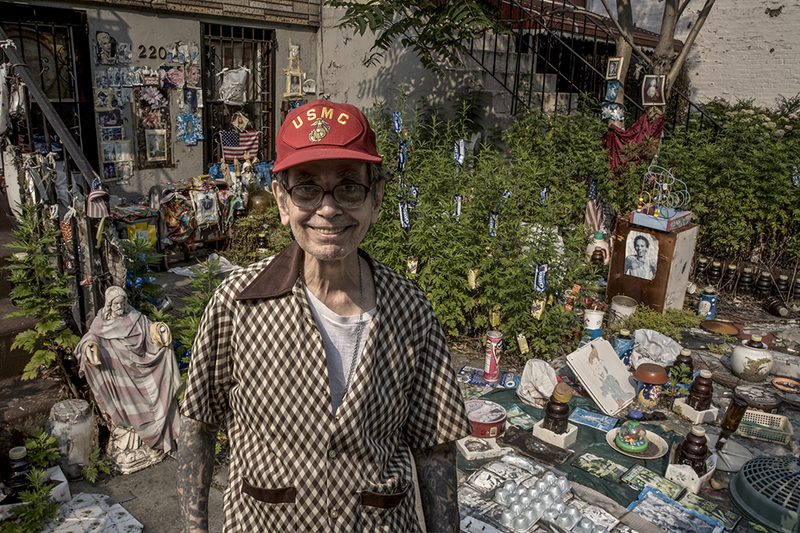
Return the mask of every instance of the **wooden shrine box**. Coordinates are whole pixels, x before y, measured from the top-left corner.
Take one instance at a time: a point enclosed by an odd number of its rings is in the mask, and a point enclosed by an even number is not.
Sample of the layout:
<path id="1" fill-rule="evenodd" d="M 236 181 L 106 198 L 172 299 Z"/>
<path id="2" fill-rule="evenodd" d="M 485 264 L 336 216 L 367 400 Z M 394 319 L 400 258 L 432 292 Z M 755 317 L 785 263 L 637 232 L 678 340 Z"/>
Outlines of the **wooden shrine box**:
<path id="1" fill-rule="evenodd" d="M 666 232 L 632 224 L 627 220 L 619 217 L 613 239 L 613 250 L 610 266 L 606 296 L 608 303 L 615 296 L 621 294 L 631 297 L 640 304 L 644 304 L 663 314 L 669 308 L 682 309 L 690 273 L 694 249 L 699 227 L 692 222 L 674 231 Z M 636 247 L 647 252 L 644 258 L 636 251 Z"/>

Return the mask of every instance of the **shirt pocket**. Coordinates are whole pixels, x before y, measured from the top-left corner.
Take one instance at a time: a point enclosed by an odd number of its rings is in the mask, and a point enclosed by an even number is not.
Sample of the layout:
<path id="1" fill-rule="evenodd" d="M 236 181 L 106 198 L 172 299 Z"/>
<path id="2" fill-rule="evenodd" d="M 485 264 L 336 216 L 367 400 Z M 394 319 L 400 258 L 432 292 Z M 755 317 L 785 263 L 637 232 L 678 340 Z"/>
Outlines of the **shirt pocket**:
<path id="1" fill-rule="evenodd" d="M 242 481 L 242 492 L 247 495 L 256 500 L 264 503 L 275 504 L 294 504 L 296 501 L 297 491 L 295 487 L 267 488 L 254 486 L 243 478 Z"/>
<path id="2" fill-rule="evenodd" d="M 416 522 L 409 514 L 415 512 L 412 501 L 409 505 L 406 498 L 412 485 L 408 484 L 401 488 L 399 492 L 386 494 L 369 491 L 363 491 L 360 495 L 360 511 L 361 531 L 365 533 L 388 533 L 400 531 L 409 532 L 417 529 Z"/>

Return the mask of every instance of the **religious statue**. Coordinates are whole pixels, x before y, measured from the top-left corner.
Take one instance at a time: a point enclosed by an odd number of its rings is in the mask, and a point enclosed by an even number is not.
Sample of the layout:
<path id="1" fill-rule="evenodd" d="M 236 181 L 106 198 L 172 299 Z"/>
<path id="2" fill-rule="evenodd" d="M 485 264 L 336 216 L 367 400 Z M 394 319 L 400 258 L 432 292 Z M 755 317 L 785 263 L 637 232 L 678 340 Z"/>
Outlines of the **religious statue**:
<path id="1" fill-rule="evenodd" d="M 153 322 L 128 304 L 126 293 L 121 287 L 113 286 L 105 291 L 105 307 L 100 310 L 75 350 L 80 366 L 80 374 L 85 376 L 100 409 L 112 426 L 112 435 L 108 454 L 122 473 L 130 473 L 160 461 L 165 454 L 175 450 L 179 429 L 178 405 L 175 396 L 181 382 L 176 359 L 171 346 L 171 332 L 164 322 Z"/>

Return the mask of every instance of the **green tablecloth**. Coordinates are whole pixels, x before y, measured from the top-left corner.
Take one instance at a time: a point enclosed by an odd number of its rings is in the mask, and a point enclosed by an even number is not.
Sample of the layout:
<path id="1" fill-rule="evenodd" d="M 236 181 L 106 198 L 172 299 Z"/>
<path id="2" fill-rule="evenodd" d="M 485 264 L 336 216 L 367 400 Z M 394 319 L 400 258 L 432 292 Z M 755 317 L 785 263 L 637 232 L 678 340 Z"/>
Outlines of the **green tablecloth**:
<path id="1" fill-rule="evenodd" d="M 658 459 L 652 460 L 637 459 L 621 454 L 607 444 L 606 433 L 587 426 L 576 424 L 578 431 L 577 441 L 569 448 L 575 452 L 566 462 L 555 467 L 566 473 L 569 480 L 591 488 L 626 506 L 638 497 L 639 491 L 625 484 L 616 484 L 593 476 L 583 470 L 573 467 L 570 463 L 586 452 L 608 459 L 628 467 L 641 465 L 663 476 L 669 463 L 669 453 Z M 482 396 L 481 399 L 488 400 L 499 404 L 508 410 L 514 403 L 528 414 L 540 421 L 544 416 L 544 410 L 526 404 L 519 399 L 514 389 L 498 389 Z M 644 423 L 646 430 L 654 432 L 663 438 L 671 448 L 673 443 L 683 441 L 683 435 L 670 431 L 665 432 L 657 423 Z M 587 398 L 573 397 L 570 401 L 571 410 L 577 407 L 599 413 L 603 413 L 592 399 Z M 458 467 L 462 472 L 471 473 L 493 459 L 468 461 L 459 454 Z"/>

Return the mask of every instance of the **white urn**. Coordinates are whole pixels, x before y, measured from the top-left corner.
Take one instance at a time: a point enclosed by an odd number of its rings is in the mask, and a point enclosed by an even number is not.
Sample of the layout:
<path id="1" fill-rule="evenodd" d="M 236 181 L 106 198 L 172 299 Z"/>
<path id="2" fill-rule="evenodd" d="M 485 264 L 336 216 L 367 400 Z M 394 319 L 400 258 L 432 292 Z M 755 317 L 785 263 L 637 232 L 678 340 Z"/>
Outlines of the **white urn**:
<path id="1" fill-rule="evenodd" d="M 771 370 L 773 365 L 773 357 L 767 346 L 761 342 L 761 337 L 757 335 L 753 335 L 750 340 L 742 341 L 741 345 L 734 348 L 730 357 L 731 368 L 734 375 L 739 378 L 748 381 L 760 381 L 764 380 Z"/>

